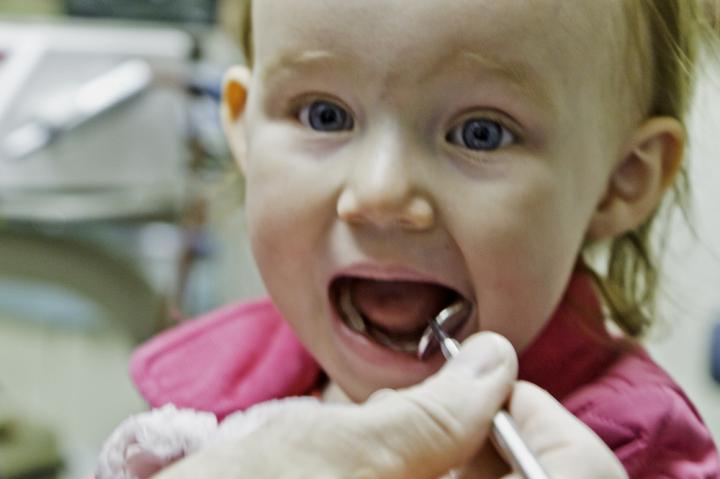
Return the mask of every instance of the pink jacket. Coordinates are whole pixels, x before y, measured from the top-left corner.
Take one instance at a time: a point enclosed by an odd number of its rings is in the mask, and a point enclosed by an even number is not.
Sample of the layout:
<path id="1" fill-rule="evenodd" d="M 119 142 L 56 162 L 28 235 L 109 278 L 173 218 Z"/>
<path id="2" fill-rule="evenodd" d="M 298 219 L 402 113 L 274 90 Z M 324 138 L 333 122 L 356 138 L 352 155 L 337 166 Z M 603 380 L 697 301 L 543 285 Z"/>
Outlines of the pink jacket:
<path id="1" fill-rule="evenodd" d="M 697 411 L 677 384 L 635 343 L 610 336 L 604 328 L 597 299 L 587 278 L 576 275 L 554 316 L 535 341 L 520 357 L 520 376 L 548 390 L 569 410 L 589 426 L 607 443 L 624 465 L 630 477 L 638 479 L 661 478 L 705 479 L 720 478 L 720 464 L 713 440 Z M 263 401 L 314 392 L 323 377 L 320 368 L 299 342 L 268 299 L 227 307 L 163 333 L 140 348 L 131 361 L 131 373 L 140 391 L 154 408 L 171 402 L 178 406 L 214 412 L 219 418 Z"/>

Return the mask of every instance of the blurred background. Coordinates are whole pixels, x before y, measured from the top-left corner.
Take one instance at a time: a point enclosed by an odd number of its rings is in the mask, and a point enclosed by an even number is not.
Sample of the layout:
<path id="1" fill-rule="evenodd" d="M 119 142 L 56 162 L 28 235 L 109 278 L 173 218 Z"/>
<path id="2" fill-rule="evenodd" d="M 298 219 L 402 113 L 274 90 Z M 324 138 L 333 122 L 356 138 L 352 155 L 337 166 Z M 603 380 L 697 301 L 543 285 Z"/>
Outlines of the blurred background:
<path id="1" fill-rule="evenodd" d="M 127 371 L 128 356 L 138 343 L 164 327 L 236 299 L 263 293 L 245 243 L 241 216 L 242 184 L 219 128 L 218 107 L 221 77 L 228 66 L 242 60 L 233 36 L 241 17 L 234 1 L 209 0 L 0 0 L 0 478 L 79 478 L 92 470 L 102 442 L 123 417 L 146 408 L 130 384 Z"/>
<path id="2" fill-rule="evenodd" d="M 217 111 L 223 70 L 242 59 L 234 40 L 241 17 L 234 0 L 0 0 L 0 478 L 79 478 L 93 469 L 101 443 L 123 418 L 146 407 L 128 381 L 127 362 L 133 347 L 159 330 L 228 302 L 260 295 L 263 290 L 249 252 L 242 217 L 242 183 L 222 136 Z M 720 318 L 720 160 L 720 68 L 716 62 L 706 61 L 691 129 L 693 140 L 691 175 L 694 186 L 692 229 L 679 216 L 674 219 L 661 299 L 662 323 L 648 340 L 652 351 L 695 400 L 715 435 L 720 439 L 720 386 L 712 376 L 720 377 L 718 322 Z"/>

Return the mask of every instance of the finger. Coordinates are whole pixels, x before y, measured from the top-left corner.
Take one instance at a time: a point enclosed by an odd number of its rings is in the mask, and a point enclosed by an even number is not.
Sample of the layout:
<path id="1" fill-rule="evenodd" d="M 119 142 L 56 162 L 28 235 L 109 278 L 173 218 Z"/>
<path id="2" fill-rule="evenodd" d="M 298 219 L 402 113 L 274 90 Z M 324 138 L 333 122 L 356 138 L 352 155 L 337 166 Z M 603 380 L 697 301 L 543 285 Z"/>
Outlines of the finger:
<path id="1" fill-rule="evenodd" d="M 519 432 L 545 469 L 549 477 L 560 479 L 622 479 L 628 478 L 621 464 L 610 450 L 593 431 L 568 411 L 547 392 L 532 384 L 525 382 L 518 382 L 513 389 L 508 408 L 516 423 Z M 520 476 L 513 474 L 503 479 L 520 479 Z"/>
<path id="2" fill-rule="evenodd" d="M 506 339 L 493 333 L 480 333 L 466 340 L 459 355 L 448 363 L 442 370 L 418 386 L 397 392 L 386 392 L 371 399 L 364 407 L 364 433 L 369 437 L 368 444 L 382 444 L 382 453 L 375 458 L 377 468 L 383 471 L 380 477 L 437 478 L 451 469 L 470 460 L 480 448 L 487 437 L 492 417 L 508 397 L 517 374 L 517 359 L 514 349 Z"/>

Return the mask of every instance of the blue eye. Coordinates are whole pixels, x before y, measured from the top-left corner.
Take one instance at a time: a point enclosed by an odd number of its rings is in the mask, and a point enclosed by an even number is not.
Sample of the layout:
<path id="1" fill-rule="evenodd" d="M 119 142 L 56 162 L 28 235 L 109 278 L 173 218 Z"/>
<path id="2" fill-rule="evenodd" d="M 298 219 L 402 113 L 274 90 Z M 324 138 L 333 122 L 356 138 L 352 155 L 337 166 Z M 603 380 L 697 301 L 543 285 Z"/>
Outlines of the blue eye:
<path id="1" fill-rule="evenodd" d="M 349 112 L 344 108 L 332 102 L 322 100 L 318 100 L 302 108 L 299 113 L 299 119 L 301 123 L 317 131 L 330 132 L 339 132 L 353 129 L 354 124 L 353 119 Z"/>
<path id="2" fill-rule="evenodd" d="M 466 121 L 462 124 L 455 127 L 448 133 L 447 140 L 451 143 L 462 146 L 469 149 L 479 151 L 493 151 L 508 145 L 516 140 L 514 134 L 497 121 L 484 118 L 475 118 Z"/>

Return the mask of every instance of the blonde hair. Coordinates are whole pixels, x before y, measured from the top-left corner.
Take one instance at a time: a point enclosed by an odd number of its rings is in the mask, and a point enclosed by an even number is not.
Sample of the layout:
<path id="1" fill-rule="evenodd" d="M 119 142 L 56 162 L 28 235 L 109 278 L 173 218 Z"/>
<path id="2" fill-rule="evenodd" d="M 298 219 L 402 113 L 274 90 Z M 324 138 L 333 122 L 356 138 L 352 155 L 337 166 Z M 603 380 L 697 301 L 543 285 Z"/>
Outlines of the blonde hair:
<path id="1" fill-rule="evenodd" d="M 643 119 L 662 116 L 675 118 L 685 125 L 692 101 L 701 38 L 710 28 L 705 8 L 710 4 L 694 0 L 624 0 L 627 16 L 636 32 L 642 31 L 646 38 L 636 37 L 633 47 L 637 57 L 649 73 L 643 81 L 648 98 L 642 114 Z M 686 214 L 689 206 L 689 181 L 685 162 L 659 208 L 639 227 L 613 239 L 605 251 L 604 262 L 600 270 L 587 267 L 600 290 L 611 318 L 624 332 L 633 337 L 642 336 L 652 326 L 655 313 L 655 301 L 659 280 L 659 262 L 667 235 L 655 235 L 657 227 L 669 227 L 669 217 L 673 210 L 679 208 Z"/>
<path id="2" fill-rule="evenodd" d="M 631 32 L 636 36 L 631 55 L 642 63 L 641 71 L 650 73 L 640 80 L 647 100 L 643 106 L 643 119 L 658 116 L 673 117 L 684 124 L 692 102 L 701 32 L 708 31 L 712 22 L 718 25 L 718 0 L 623 0 Z M 658 287 L 659 269 L 658 262 L 663 244 L 653 244 L 652 235 L 661 217 L 678 207 L 686 211 L 689 187 L 686 165 L 683 165 L 663 203 L 650 218 L 637 228 L 613 239 L 606 247 L 601 264 L 594 263 L 595 269 L 583 262 L 584 267 L 593 278 L 600 291 L 611 319 L 628 335 L 638 338 L 650 328 L 655 312 L 655 298 Z M 240 29 L 238 33 L 246 62 L 251 66 L 253 61 L 253 49 L 251 0 L 241 0 Z M 585 253 L 591 246 L 586 244 Z"/>
<path id="3" fill-rule="evenodd" d="M 252 0 L 240 0 L 241 5 L 240 20 L 240 27 L 238 35 L 245 60 L 248 65 L 252 65 L 253 61 L 252 9 Z"/>

